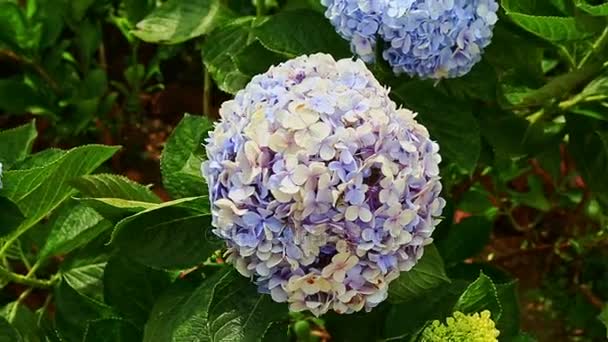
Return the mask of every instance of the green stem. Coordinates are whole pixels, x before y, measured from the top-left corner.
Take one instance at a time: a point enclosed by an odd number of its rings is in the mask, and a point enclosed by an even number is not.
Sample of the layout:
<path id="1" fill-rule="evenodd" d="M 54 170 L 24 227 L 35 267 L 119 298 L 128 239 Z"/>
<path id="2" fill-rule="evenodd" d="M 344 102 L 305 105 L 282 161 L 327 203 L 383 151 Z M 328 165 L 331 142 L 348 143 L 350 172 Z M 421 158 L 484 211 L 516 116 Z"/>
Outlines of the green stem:
<path id="1" fill-rule="evenodd" d="M 22 234 L 30 228 L 28 227 L 25 229 L 21 228 L 21 226 L 15 230 L 8 235 L 5 240 L 4 243 L 0 249 L 0 257 L 4 257 L 6 253 L 10 247 L 20 236 Z"/>
<path id="2" fill-rule="evenodd" d="M 25 266 L 29 273 L 29 270 L 30 272 L 32 266 L 27 258 L 24 253 L 21 244 L 19 244 L 19 252 L 21 260 Z"/>
<path id="3" fill-rule="evenodd" d="M 48 307 L 50 304 L 54 294 L 50 293 L 47 296 L 43 305 L 39 311 L 37 319 L 37 324 L 39 327 L 41 323 L 45 313 L 47 311 Z"/>
<path id="4" fill-rule="evenodd" d="M 49 74 L 42 66 L 31 60 L 25 57 L 21 56 L 10 50 L 0 49 L 0 59 L 3 58 L 12 60 L 15 62 L 33 70 L 35 72 L 47 83 L 56 94 L 61 94 L 61 89 L 58 84 Z"/>
<path id="5" fill-rule="evenodd" d="M 257 17 L 260 17 L 264 15 L 265 13 L 265 5 L 264 1 L 266 0 L 255 0 L 256 14 Z"/>
<path id="6" fill-rule="evenodd" d="M 559 45 L 560 52 L 565 58 L 569 65 L 570 69 L 572 69 L 576 68 L 576 62 L 565 46 L 561 45 Z"/>
<path id="7" fill-rule="evenodd" d="M 43 259 L 38 259 L 28 272 L 26 275 L 26 277 L 31 278 L 29 277 L 35 276 L 35 273 L 40 266 L 42 265 Z"/>
<path id="8" fill-rule="evenodd" d="M 208 70 L 205 66 L 204 70 L 203 99 L 203 115 L 209 117 L 210 115 L 210 111 L 211 89 L 211 78 Z"/>
<path id="9" fill-rule="evenodd" d="M 608 25 L 604 30 L 601 35 L 595 42 L 592 47 L 584 57 L 581 61 L 579 65 L 579 69 L 583 67 L 590 61 L 591 57 L 604 47 L 608 42 Z"/>
<path id="10" fill-rule="evenodd" d="M 17 300 L 11 309 L 8 316 L 8 322 L 13 323 L 17 313 L 18 307 L 31 293 L 32 292 L 32 288 L 28 288 L 28 289 L 21 293 Z"/>
<path id="11" fill-rule="evenodd" d="M 27 276 L 22 275 L 11 272 L 1 267 L 0 268 L 0 277 L 5 278 L 12 282 L 32 287 L 37 288 L 48 288 L 54 285 L 58 278 L 54 277 L 48 280 L 42 280 L 30 278 Z"/>

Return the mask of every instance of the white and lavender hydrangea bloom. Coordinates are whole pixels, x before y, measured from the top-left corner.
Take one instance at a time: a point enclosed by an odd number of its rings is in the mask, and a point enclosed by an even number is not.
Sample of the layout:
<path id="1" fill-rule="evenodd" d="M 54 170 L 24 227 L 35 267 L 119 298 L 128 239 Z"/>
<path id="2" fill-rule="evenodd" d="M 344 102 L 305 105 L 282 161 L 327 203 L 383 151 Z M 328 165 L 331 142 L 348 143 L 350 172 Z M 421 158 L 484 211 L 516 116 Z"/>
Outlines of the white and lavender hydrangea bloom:
<path id="1" fill-rule="evenodd" d="M 263 293 L 269 293 L 276 302 L 288 302 L 293 311 L 308 310 L 318 316 L 332 309 L 339 313 L 352 313 L 363 309 L 370 310 L 386 299 L 389 283 L 398 277 L 400 272 L 410 270 L 421 257 L 425 246 L 432 242 L 431 234 L 438 223 L 445 201 L 439 197 L 441 186 L 438 165 L 440 161 L 439 146 L 429 138 L 429 132 L 416 121 L 411 110 L 398 108 L 362 61 L 342 60 L 336 61 L 329 55 L 317 54 L 293 59 L 255 77 L 234 99 L 223 104 L 220 111 L 221 118 L 206 142 L 208 160 L 202 164 L 202 171 L 209 185 L 215 234 L 227 242 L 230 262 L 244 275 L 252 278 Z"/>
<path id="2" fill-rule="evenodd" d="M 376 39 L 384 40 L 382 56 L 392 66 L 394 73 L 405 73 L 411 76 L 436 79 L 460 77 L 469 72 L 474 65 L 480 61 L 483 49 L 491 43 L 493 28 L 498 19 L 496 12 L 500 5 L 494 0 L 321 0 L 322 4 L 327 7 L 326 14 L 340 35 L 351 42 L 352 51 L 367 62 L 373 62 Z"/>
<path id="3" fill-rule="evenodd" d="M 3 186 L 2 181 L 3 165 L 0 161 L 0 188 L 1 190 Z"/>

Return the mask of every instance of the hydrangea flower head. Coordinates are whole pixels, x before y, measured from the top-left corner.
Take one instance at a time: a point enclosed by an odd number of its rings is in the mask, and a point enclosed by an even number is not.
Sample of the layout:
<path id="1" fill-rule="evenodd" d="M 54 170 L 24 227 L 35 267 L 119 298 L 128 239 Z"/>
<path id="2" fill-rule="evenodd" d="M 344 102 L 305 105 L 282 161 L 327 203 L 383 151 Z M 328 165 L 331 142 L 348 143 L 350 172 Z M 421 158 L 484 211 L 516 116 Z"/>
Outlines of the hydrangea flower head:
<path id="1" fill-rule="evenodd" d="M 0 163 L 0 188 L 1 190 L 3 186 L 2 184 L 2 180 L 3 166 L 1 162 Z"/>
<path id="2" fill-rule="evenodd" d="M 339 34 L 351 42 L 351 50 L 365 61 L 371 63 L 374 59 L 377 39 L 384 40 L 382 56 L 397 74 L 404 73 L 413 76 L 436 79 L 460 77 L 469 72 L 475 64 L 479 62 L 484 48 L 490 44 L 493 28 L 498 19 L 496 13 L 499 7 L 495 0 L 320 0 L 327 9 L 325 13 Z"/>
<path id="3" fill-rule="evenodd" d="M 460 312 L 455 312 L 452 317 L 447 318 L 447 324 L 435 321 L 423 330 L 420 341 L 423 342 L 441 342 L 445 341 L 464 342 L 498 342 L 497 338 L 500 333 L 495 327 L 494 321 L 490 318 L 491 314 L 487 309 L 479 314 L 478 312 L 471 315 L 466 315 Z"/>
<path id="4" fill-rule="evenodd" d="M 438 165 L 440 158 L 438 145 L 429 138 L 428 130 L 416 122 L 412 111 L 398 108 L 362 61 L 342 60 L 336 61 L 329 55 L 318 54 L 297 58 L 271 68 L 264 74 L 256 76 L 233 100 L 224 103 L 220 110 L 221 118 L 205 143 L 208 159 L 201 167 L 208 184 L 212 206 L 214 233 L 227 242 L 230 261 L 242 275 L 253 279 L 261 292 L 270 294 L 276 302 L 288 302 L 292 311 L 308 310 L 317 315 L 333 310 L 339 313 L 350 313 L 375 307 L 386 298 L 389 283 L 398 277 L 400 272 L 410 270 L 421 257 L 425 246 L 432 242 L 431 235 L 446 202 L 438 196 L 441 190 Z"/>

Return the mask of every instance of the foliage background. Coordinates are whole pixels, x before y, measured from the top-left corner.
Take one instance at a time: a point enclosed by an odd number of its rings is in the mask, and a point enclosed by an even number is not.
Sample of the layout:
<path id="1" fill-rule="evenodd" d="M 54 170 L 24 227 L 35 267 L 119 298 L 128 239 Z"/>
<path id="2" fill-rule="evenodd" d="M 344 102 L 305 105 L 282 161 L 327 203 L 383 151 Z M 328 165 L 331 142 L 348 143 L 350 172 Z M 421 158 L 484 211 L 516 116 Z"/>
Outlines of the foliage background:
<path id="1" fill-rule="evenodd" d="M 383 62 L 369 67 L 383 84 L 391 86 L 394 101 L 416 111 L 442 148 L 442 174 L 448 206 L 444 222 L 437 230 L 435 247 L 429 248 L 420 264 L 393 284 L 389 302 L 368 314 L 317 318 L 289 313 L 223 265 L 218 244 L 208 231 L 209 217 L 205 186 L 197 169 L 203 154 L 200 142 L 216 117 L 218 106 L 269 66 L 304 53 L 327 52 L 338 58 L 352 57 L 347 45 L 323 16 L 323 7 L 315 0 L 127 0 L 0 1 L 0 128 L 0 160 L 4 165 L 4 189 L 0 191 L 1 282 L 0 339 L 29 341 L 54 340 L 191 340 L 195 337 L 211 340 L 340 340 L 409 339 L 429 320 L 446 318 L 454 309 L 473 312 L 491 308 L 504 341 L 553 340 L 594 341 L 607 337 L 602 321 L 608 321 L 608 255 L 607 251 L 608 169 L 608 2 L 587 0 L 502 0 L 495 36 L 482 61 L 465 77 L 436 83 L 394 76 Z"/>

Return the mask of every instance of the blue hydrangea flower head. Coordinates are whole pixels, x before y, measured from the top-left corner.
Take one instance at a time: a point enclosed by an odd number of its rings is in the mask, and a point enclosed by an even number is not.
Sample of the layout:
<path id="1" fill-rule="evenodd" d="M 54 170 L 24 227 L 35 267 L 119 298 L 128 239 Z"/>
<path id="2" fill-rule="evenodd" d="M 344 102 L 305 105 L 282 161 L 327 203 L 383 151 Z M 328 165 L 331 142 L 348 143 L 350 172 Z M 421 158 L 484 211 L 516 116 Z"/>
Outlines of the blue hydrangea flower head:
<path id="1" fill-rule="evenodd" d="M 276 302 L 287 302 L 293 311 L 309 310 L 318 316 L 332 309 L 339 313 L 352 313 L 363 309 L 370 310 L 387 298 L 388 284 L 402 272 L 410 270 L 422 256 L 425 246 L 432 242 L 431 236 L 446 201 L 439 197 L 441 190 L 438 165 L 441 160 L 438 145 L 430 139 L 428 131 L 415 120 L 415 113 L 396 106 L 362 61 L 336 60 L 324 53 L 294 59 L 269 69 L 266 73 L 254 77 L 247 87 L 236 94 L 235 99 L 224 103 L 220 110 L 221 117 L 206 142 L 207 159 L 200 168 L 209 185 L 214 233 L 227 242 L 229 259 L 240 273 L 253 279 L 261 292 L 270 294 Z"/>
<path id="2" fill-rule="evenodd" d="M 447 318 L 446 325 L 436 320 L 425 328 L 421 335 L 420 342 L 441 342 L 445 341 L 464 342 L 497 342 L 500 331 L 496 329 L 494 321 L 491 318 L 491 312 L 487 310 L 482 312 L 466 315 L 460 312 L 455 312 L 452 317 Z"/>
<path id="3" fill-rule="evenodd" d="M 479 62 L 484 48 L 490 44 L 492 37 L 492 30 L 498 18 L 496 13 L 499 7 L 495 0 L 320 0 L 327 9 L 325 13 L 339 34 L 351 42 L 352 51 L 367 62 L 372 62 L 377 39 L 382 39 L 384 50 L 381 54 L 397 74 L 402 73 L 423 78 L 438 79 L 460 77 L 469 72 L 475 64 Z"/>

